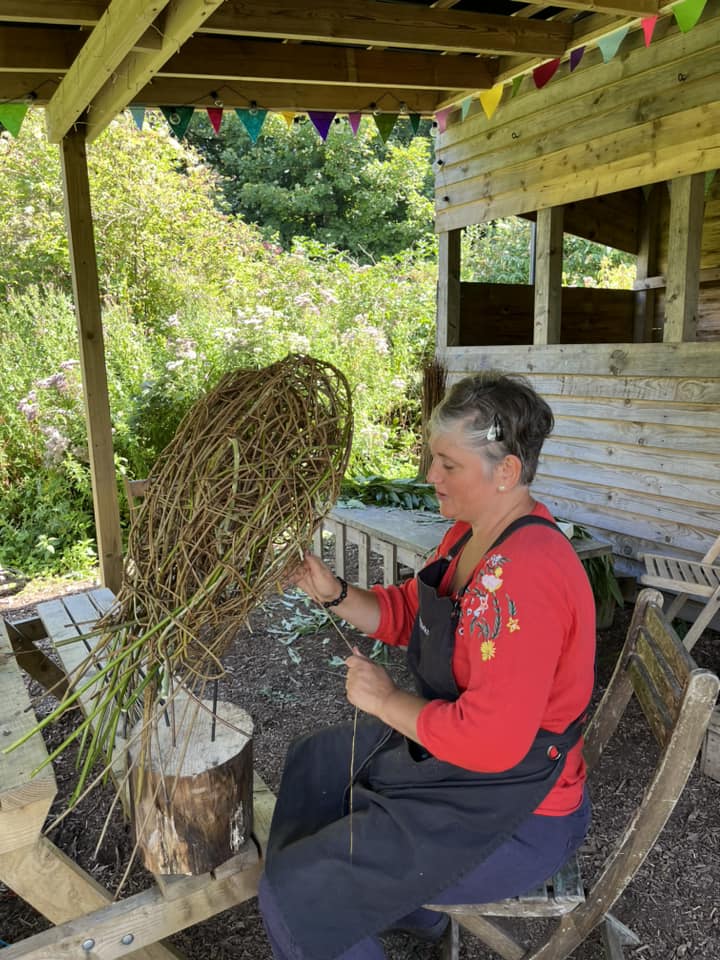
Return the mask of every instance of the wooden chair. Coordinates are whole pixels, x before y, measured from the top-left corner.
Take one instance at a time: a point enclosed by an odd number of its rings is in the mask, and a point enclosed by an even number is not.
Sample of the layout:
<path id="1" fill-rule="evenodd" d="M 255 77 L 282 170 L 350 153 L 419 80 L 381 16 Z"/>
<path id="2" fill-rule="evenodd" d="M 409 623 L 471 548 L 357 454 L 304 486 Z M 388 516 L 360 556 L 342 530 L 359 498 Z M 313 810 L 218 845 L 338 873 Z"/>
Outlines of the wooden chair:
<path id="1" fill-rule="evenodd" d="M 720 683 L 714 673 L 698 668 L 662 613 L 662 595 L 654 590 L 643 590 L 638 597 L 624 646 L 607 689 L 585 732 L 585 756 L 592 781 L 600 773 L 595 769 L 633 694 L 660 748 L 657 763 L 641 800 L 587 893 L 584 888 L 577 856 L 540 889 L 522 897 L 481 905 L 427 905 L 452 917 L 444 948 L 447 960 L 458 960 L 459 925 L 474 934 L 505 960 L 565 960 L 599 923 L 609 960 L 623 960 L 623 943 L 639 943 L 638 938 L 609 912 L 637 871 L 660 834 L 687 781 L 712 713 Z M 528 919 L 558 917 L 560 922 L 535 948 L 525 948 L 489 917 Z"/>
<path id="2" fill-rule="evenodd" d="M 677 594 L 667 612 L 667 616 L 670 621 L 679 614 L 688 599 L 692 598 L 703 602 L 704 606 L 684 638 L 684 646 L 690 650 L 720 608 L 720 566 L 717 562 L 720 554 L 720 534 L 701 561 L 688 561 L 669 556 L 645 554 L 643 558 L 647 570 L 639 579 L 643 585 Z"/>

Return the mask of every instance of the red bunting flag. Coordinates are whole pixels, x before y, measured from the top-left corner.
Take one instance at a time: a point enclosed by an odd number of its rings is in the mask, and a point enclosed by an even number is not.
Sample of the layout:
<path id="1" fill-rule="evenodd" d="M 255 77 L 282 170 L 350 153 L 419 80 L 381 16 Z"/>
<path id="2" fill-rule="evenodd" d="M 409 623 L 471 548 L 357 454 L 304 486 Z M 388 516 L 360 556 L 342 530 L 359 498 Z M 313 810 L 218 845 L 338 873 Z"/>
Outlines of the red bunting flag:
<path id="1" fill-rule="evenodd" d="M 649 47 L 657 20 L 659 16 L 655 15 L 644 18 L 641 22 L 644 35 L 645 46 Z"/>
<path id="2" fill-rule="evenodd" d="M 560 64 L 560 59 L 556 58 L 533 69 L 533 79 L 537 88 L 539 89 L 545 86 L 555 74 Z"/>
<path id="3" fill-rule="evenodd" d="M 210 122 L 216 134 L 219 133 L 223 117 L 223 108 L 208 107 L 207 112 Z"/>

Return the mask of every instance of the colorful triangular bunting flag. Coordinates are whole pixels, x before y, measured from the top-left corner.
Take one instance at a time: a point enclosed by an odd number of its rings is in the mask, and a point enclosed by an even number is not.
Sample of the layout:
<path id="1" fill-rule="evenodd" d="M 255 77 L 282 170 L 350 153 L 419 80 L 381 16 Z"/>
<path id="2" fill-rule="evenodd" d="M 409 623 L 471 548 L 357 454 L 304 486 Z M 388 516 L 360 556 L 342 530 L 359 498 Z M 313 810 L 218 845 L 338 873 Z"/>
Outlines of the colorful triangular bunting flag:
<path id="1" fill-rule="evenodd" d="M 348 114 L 348 121 L 352 131 L 353 135 L 357 135 L 362 116 L 361 112 L 352 112 Z"/>
<path id="2" fill-rule="evenodd" d="M 292 126 L 295 116 L 295 112 L 282 112 L 281 115 L 285 121 L 288 128 Z"/>
<path id="3" fill-rule="evenodd" d="M 560 64 L 560 59 L 556 58 L 533 69 L 533 79 L 536 87 L 540 89 L 546 85 L 556 72 Z"/>
<path id="4" fill-rule="evenodd" d="M 411 127 L 414 136 L 418 134 L 421 118 L 420 114 L 414 113 L 410 115 L 409 119 L 410 121 Z"/>
<path id="5" fill-rule="evenodd" d="M 569 66 L 570 72 L 574 71 L 581 61 L 585 51 L 585 47 L 583 46 L 570 51 Z"/>
<path id="6" fill-rule="evenodd" d="M 501 100 L 503 92 L 504 85 L 500 83 L 492 87 L 491 89 L 482 91 L 479 95 L 479 99 L 484 112 L 488 120 L 491 119 Z"/>
<path id="7" fill-rule="evenodd" d="M 253 144 L 257 142 L 258 138 L 267 115 L 267 110 L 261 110 L 254 107 L 249 109 L 244 109 L 236 108 L 236 113 L 243 124 Z"/>
<path id="8" fill-rule="evenodd" d="M 0 105 L 0 123 L 13 137 L 17 137 L 28 109 L 28 105 L 24 103 L 6 103 Z"/>
<path id="9" fill-rule="evenodd" d="M 682 0 L 684 1 L 672 7 L 672 12 L 681 31 L 686 33 L 695 26 L 701 16 L 706 4 L 706 0 Z"/>
<path id="10" fill-rule="evenodd" d="M 613 59 L 629 30 L 629 26 L 625 26 L 604 37 L 597 40 L 597 45 L 601 52 L 603 61 L 606 63 Z"/>
<path id="11" fill-rule="evenodd" d="M 184 136 L 194 111 L 193 106 L 179 106 L 175 107 L 161 107 L 161 111 L 176 137 L 180 139 Z"/>
<path id="12" fill-rule="evenodd" d="M 388 113 L 374 114 L 375 123 L 383 143 L 386 143 L 394 127 L 398 115 Z"/>
<path id="13" fill-rule="evenodd" d="M 452 108 L 448 108 L 441 110 L 436 113 L 436 118 L 438 130 L 441 134 L 445 132 L 447 125 L 447 121 Z"/>
<path id="14" fill-rule="evenodd" d="M 466 118 L 470 108 L 473 100 L 473 96 L 468 96 L 462 101 L 461 106 L 461 119 L 463 122 Z"/>
<path id="15" fill-rule="evenodd" d="M 335 112 L 325 111 L 308 111 L 308 115 L 321 138 L 323 142 L 326 140 L 329 130 L 335 115 Z"/>
<path id="16" fill-rule="evenodd" d="M 513 78 L 511 88 L 511 99 L 515 97 L 518 92 L 524 76 L 520 75 Z"/>
<path id="17" fill-rule="evenodd" d="M 218 134 L 222 123 L 223 115 L 223 109 L 215 107 L 208 107 L 207 110 L 208 117 L 215 133 Z"/>
<path id="18" fill-rule="evenodd" d="M 138 130 L 142 130 L 144 121 L 145 113 L 145 107 L 131 107 L 130 110 L 134 121 Z"/>
<path id="19" fill-rule="evenodd" d="M 648 48 L 651 42 L 655 26 L 658 19 L 658 15 L 654 15 L 645 18 L 641 21 L 644 37 L 645 46 Z"/>

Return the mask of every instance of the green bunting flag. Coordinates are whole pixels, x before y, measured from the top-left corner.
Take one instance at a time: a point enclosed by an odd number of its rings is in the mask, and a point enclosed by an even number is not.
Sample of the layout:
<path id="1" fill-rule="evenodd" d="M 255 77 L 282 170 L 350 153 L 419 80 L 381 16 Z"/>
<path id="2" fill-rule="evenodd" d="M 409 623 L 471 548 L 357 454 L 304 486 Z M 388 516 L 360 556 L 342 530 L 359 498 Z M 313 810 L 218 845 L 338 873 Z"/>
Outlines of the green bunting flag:
<path id="1" fill-rule="evenodd" d="M 513 78 L 511 88 L 511 99 L 516 96 L 522 83 L 523 75 L 520 75 Z"/>
<path id="2" fill-rule="evenodd" d="M 409 119 L 410 121 L 411 127 L 414 136 L 418 134 L 421 118 L 420 114 L 414 113 L 410 115 Z"/>
<path id="3" fill-rule="evenodd" d="M 180 139 L 184 136 L 194 111 L 193 106 L 180 106 L 176 107 L 161 107 L 161 111 L 176 137 Z"/>
<path id="4" fill-rule="evenodd" d="M 712 184 L 717 172 L 716 170 L 715 170 L 705 172 L 704 194 L 707 199 Z"/>
<path id="5" fill-rule="evenodd" d="M 625 26 L 602 38 L 597 40 L 597 45 L 601 52 L 603 61 L 606 63 L 613 59 L 629 30 L 629 26 Z"/>
<path id="6" fill-rule="evenodd" d="M 23 103 L 6 103 L 0 105 L 0 123 L 13 137 L 17 137 L 28 109 L 28 105 Z"/>
<path id="7" fill-rule="evenodd" d="M 706 4 L 706 0 L 682 0 L 684 1 L 672 7 L 672 12 L 681 31 L 686 33 L 695 26 L 701 16 Z"/>
<path id="8" fill-rule="evenodd" d="M 473 100 L 473 96 L 469 96 L 464 99 L 461 104 L 461 119 L 463 122 L 466 118 Z"/>
<path id="9" fill-rule="evenodd" d="M 132 116 L 138 130 L 142 130 L 144 121 L 145 113 L 145 107 L 131 107 L 130 110 Z"/>
<path id="10" fill-rule="evenodd" d="M 249 109 L 241 109 L 237 108 L 235 112 L 243 124 L 254 145 L 257 141 L 267 114 L 267 110 L 261 110 L 253 107 Z"/>
<path id="11" fill-rule="evenodd" d="M 382 113 L 374 115 L 375 123 L 383 143 L 386 143 L 395 125 L 397 118 L 397 114 Z"/>

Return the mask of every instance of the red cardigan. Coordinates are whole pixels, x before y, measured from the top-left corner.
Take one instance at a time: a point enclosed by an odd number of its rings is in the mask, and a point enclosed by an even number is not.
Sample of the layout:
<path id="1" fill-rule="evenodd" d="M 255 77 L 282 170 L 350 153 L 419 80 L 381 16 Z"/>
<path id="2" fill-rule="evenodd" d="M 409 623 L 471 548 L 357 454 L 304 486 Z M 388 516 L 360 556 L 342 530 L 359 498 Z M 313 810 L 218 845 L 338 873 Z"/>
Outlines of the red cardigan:
<path id="1" fill-rule="evenodd" d="M 473 770 L 495 772 L 511 768 L 525 756 L 539 728 L 561 733 L 588 705 L 594 681 L 595 635 L 595 604 L 588 579 L 571 543 L 550 528 L 534 525 L 520 528 L 479 563 L 461 602 L 452 667 L 460 695 L 455 702 L 433 700 L 420 712 L 417 728 L 421 743 L 439 759 Z M 418 607 L 416 581 L 412 579 L 400 586 L 373 587 L 380 603 L 381 619 L 375 637 L 391 645 L 407 646 Z M 564 815 L 579 808 L 586 774 L 581 741 L 570 751 L 558 782 L 535 812 L 544 815 Z M 467 524 L 458 522 L 447 532 L 434 556 L 442 556 L 469 529 Z M 448 594 L 457 558 L 451 564 L 440 588 L 440 594 Z M 553 519 L 543 504 L 536 504 L 533 514 Z"/>

